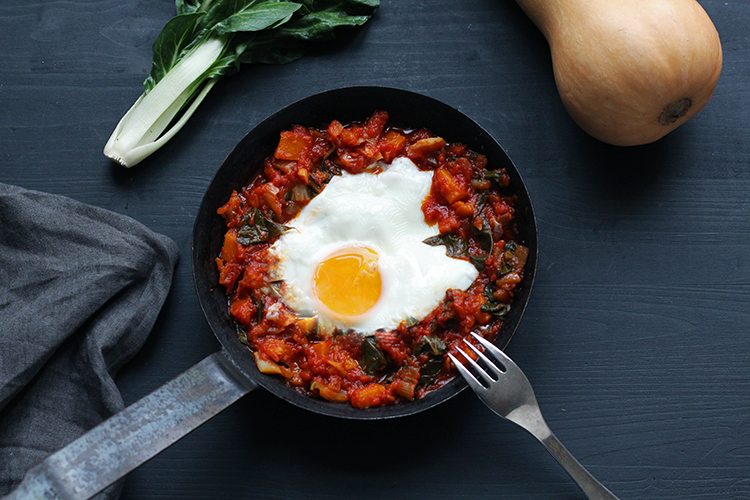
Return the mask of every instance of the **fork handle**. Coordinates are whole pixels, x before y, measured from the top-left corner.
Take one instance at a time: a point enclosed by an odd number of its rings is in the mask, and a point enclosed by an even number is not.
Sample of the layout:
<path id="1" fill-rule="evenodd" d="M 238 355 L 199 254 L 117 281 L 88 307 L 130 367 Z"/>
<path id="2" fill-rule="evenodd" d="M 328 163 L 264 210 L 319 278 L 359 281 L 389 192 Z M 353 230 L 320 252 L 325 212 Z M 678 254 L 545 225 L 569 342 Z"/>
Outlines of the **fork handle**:
<path id="1" fill-rule="evenodd" d="M 544 437 L 535 436 L 566 471 L 590 500 L 618 500 L 618 498 L 613 494 L 586 470 L 564 446 L 550 430 L 548 436 Z"/>

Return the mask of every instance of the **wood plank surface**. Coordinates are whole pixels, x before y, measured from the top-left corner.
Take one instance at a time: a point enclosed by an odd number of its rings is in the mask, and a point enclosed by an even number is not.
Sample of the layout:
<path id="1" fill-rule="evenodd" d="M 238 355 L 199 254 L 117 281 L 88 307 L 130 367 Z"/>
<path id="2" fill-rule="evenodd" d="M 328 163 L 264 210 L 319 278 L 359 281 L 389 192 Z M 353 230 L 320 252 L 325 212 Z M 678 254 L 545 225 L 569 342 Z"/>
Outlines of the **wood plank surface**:
<path id="1" fill-rule="evenodd" d="M 363 28 L 319 47 L 289 66 L 252 66 L 218 84 L 185 128 L 166 146 L 142 164 L 127 170 L 104 159 L 102 149 L 116 123 L 138 96 L 151 63 L 151 43 L 175 10 L 170 0 L 4 0 L 0 5 L 0 182 L 63 195 L 130 216 L 177 241 L 181 255 L 170 296 L 144 349 L 120 373 L 117 383 L 130 404 L 219 348 L 198 307 L 189 264 L 192 225 L 203 193 L 223 158 L 252 127 L 285 105 L 316 92 L 349 85 L 387 85 L 423 93 L 452 105 L 476 120 L 504 146 L 527 182 L 539 222 L 539 266 L 532 299 L 521 327 L 507 350 L 531 379 L 551 428 L 584 465 L 622 499 L 750 499 L 750 6 L 748 1 L 700 0 L 722 35 L 725 68 L 710 105 L 692 120 L 656 144 L 632 148 L 609 147 L 587 136 L 570 120 L 556 92 L 548 48 L 540 33 L 512 0 L 384 0 L 375 17 Z M 267 393 L 257 390 L 126 478 L 122 499 L 235 499 L 567 499 L 583 498 L 564 472 L 532 437 L 495 416 L 468 391 L 429 412 L 393 421 L 353 422 L 315 415 L 292 406 Z"/>

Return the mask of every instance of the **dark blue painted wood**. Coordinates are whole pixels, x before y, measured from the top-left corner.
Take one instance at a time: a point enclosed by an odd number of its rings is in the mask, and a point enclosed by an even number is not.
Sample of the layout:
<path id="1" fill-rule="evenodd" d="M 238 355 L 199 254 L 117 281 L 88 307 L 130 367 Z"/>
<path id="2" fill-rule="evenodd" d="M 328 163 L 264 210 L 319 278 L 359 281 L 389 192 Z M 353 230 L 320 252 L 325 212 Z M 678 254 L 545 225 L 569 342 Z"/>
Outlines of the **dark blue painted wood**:
<path id="1" fill-rule="evenodd" d="M 219 348 L 200 311 L 188 267 L 192 221 L 205 188 L 224 157 L 249 129 L 283 106 L 312 93 L 348 85 L 389 85 L 416 91 L 444 101 L 474 118 L 503 144 L 523 174 L 535 204 L 539 225 L 539 271 L 526 317 L 508 351 L 531 379 L 551 428 L 586 467 L 623 499 L 705 499 L 750 497 L 750 141 L 750 4 L 739 1 L 701 0 L 721 34 L 726 62 L 714 99 L 696 118 L 654 145 L 625 149 L 602 145 L 577 129 L 557 98 L 545 40 L 511 0 L 383 0 L 381 10 L 365 28 L 286 67 L 251 67 L 219 84 L 183 131 L 156 155 L 129 171 L 108 162 L 100 153 L 115 124 L 141 92 L 141 83 L 150 68 L 150 43 L 175 10 L 169 0 L 4 0 L 0 6 L 0 182 L 61 194 L 129 215 L 178 242 L 182 254 L 172 291 L 147 345 L 117 378 L 127 404 L 131 403 Z M 581 496 L 567 476 L 530 436 L 496 417 L 468 392 L 425 414 L 384 422 L 342 421 L 305 412 L 261 391 L 251 394 L 128 477 L 123 500 L 150 498 L 367 499 L 573 499 Z"/>

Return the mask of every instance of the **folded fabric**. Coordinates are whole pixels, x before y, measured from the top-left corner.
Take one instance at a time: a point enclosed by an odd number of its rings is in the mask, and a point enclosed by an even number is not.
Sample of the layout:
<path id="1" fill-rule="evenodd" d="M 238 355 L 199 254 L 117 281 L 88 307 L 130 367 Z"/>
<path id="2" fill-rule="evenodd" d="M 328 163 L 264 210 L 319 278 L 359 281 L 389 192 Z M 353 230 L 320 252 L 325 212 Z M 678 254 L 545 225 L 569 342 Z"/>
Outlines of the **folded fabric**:
<path id="1" fill-rule="evenodd" d="M 153 232 L 129 217 L 62 197 L 0 184 L 0 496 L 7 494 L 19 484 L 28 469 L 125 406 L 113 378 L 118 369 L 139 350 L 152 328 L 170 288 L 177 255 L 177 247 L 171 239 Z M 113 499 L 119 496 L 120 489 L 117 485 L 106 490 L 98 497 Z"/>

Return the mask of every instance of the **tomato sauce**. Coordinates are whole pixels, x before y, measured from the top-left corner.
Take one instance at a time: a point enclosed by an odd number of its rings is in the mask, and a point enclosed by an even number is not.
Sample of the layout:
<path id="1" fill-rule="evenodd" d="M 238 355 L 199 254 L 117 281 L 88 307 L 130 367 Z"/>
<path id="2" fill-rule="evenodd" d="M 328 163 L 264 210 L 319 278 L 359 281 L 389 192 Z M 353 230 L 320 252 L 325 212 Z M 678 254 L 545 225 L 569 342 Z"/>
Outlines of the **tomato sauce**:
<path id="1" fill-rule="evenodd" d="M 325 129 L 296 126 L 281 133 L 276 150 L 250 184 L 233 193 L 225 205 L 218 209 L 228 227 L 220 254 L 216 259 L 221 282 L 229 295 L 229 311 L 238 324 L 240 340 L 249 347 L 261 372 L 283 377 L 288 385 L 311 396 L 362 408 L 402 403 L 421 397 L 451 381 L 457 374 L 448 357 L 473 332 L 491 340 L 496 337 L 512 304 L 515 289 L 522 278 L 528 250 L 519 244 L 514 214 L 515 197 L 509 190 L 510 179 L 505 171 L 488 169 L 488 157 L 471 151 L 464 144 L 450 143 L 424 129 L 407 131 L 389 125 L 386 111 L 377 111 L 364 121 L 345 125 L 335 120 Z M 330 179 L 344 171 L 354 174 L 367 170 L 377 161 L 388 163 L 400 156 L 406 156 L 422 170 L 434 171 L 430 192 L 421 205 L 426 223 L 438 226 L 440 234 L 424 242 L 433 245 L 444 245 L 449 256 L 470 261 L 480 273 L 468 290 L 448 290 L 442 303 L 422 320 L 406 319 L 394 330 L 378 330 L 372 337 L 350 331 L 320 332 L 314 318 L 301 318 L 285 305 L 268 274 L 274 263 L 268 249 L 284 229 L 283 224 L 293 219 L 310 200 L 324 189 Z"/>

